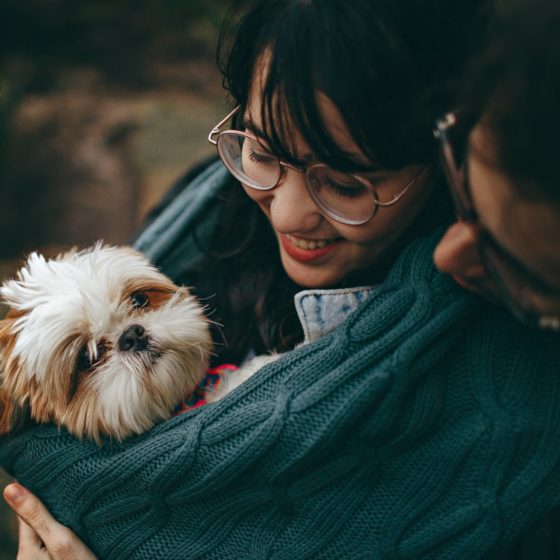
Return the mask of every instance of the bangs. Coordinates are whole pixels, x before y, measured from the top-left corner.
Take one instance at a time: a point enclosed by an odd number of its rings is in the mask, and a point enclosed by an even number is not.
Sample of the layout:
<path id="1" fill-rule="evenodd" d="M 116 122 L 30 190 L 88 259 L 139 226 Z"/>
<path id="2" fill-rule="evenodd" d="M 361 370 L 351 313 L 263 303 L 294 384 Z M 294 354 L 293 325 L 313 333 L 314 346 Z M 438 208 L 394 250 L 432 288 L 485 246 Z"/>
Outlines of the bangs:
<path id="1" fill-rule="evenodd" d="M 366 141 L 366 131 L 356 109 L 356 93 L 369 89 L 364 87 L 363 80 L 353 68 L 347 68 L 341 76 L 342 69 L 348 66 L 347 61 L 352 59 L 352 31 L 355 21 L 336 22 L 337 32 L 329 32 L 333 26 L 332 13 L 326 15 L 312 2 L 289 2 L 282 17 L 273 23 L 275 32 L 271 31 L 263 24 L 255 42 L 253 71 L 248 80 L 253 86 L 260 82 L 257 93 L 261 98 L 261 129 L 253 128 L 262 133 L 271 150 L 281 159 L 300 166 L 307 163 L 296 150 L 296 137 L 304 141 L 314 161 L 328 162 L 330 166 L 342 171 L 369 171 L 380 167 L 375 155 L 366 151 L 365 147 L 373 143 Z M 350 153 L 341 147 L 326 126 L 319 97 L 320 92 L 328 97 L 340 114 L 349 135 L 356 147 L 356 153 Z M 239 98 L 243 115 L 250 96 Z M 348 18 L 348 9 L 341 12 L 341 19 Z M 349 90 L 353 95 L 354 107 L 348 98 Z M 348 30 L 345 37 L 341 37 L 341 29 Z M 333 44 L 333 37 L 339 38 Z M 368 162 L 364 164 L 364 155 Z"/>
<path id="2" fill-rule="evenodd" d="M 300 166 L 313 162 L 327 162 L 330 166 L 342 171 L 370 171 L 376 167 L 372 161 L 364 165 L 364 154 L 355 139 L 351 136 L 356 147 L 354 152 L 350 153 L 341 147 L 325 124 L 324 107 L 319 106 L 319 94 L 323 93 L 332 100 L 321 87 L 321 81 L 317 79 L 317 72 L 309 73 L 310 66 L 305 61 L 300 61 L 295 70 L 292 62 L 290 73 L 282 69 L 282 58 L 274 51 L 269 60 L 266 80 L 263 86 L 261 112 L 262 132 L 273 153 L 285 161 Z M 302 139 L 310 154 L 298 152 L 296 144 Z M 336 108 L 342 114 L 340 109 L 335 103 Z M 349 134 L 348 125 L 344 123 Z"/>
<path id="3" fill-rule="evenodd" d="M 463 69 L 468 50 L 466 46 L 479 20 L 475 15 L 486 0 L 469 0 L 422 2 L 412 0 L 403 6 L 393 0 L 258 0 L 247 16 L 223 28 L 218 47 L 218 63 L 224 77 L 224 85 L 239 105 L 244 116 L 254 81 L 259 80 L 260 110 L 261 132 L 277 156 L 300 166 L 303 162 L 294 146 L 301 139 L 312 153 L 312 158 L 344 171 L 361 171 L 372 168 L 397 169 L 416 164 L 434 164 L 439 157 L 432 135 L 432 122 L 452 107 L 454 82 Z M 321 109 L 319 93 L 324 94 L 335 106 L 358 153 L 349 155 L 337 141 L 339 131 L 326 128 Z"/>

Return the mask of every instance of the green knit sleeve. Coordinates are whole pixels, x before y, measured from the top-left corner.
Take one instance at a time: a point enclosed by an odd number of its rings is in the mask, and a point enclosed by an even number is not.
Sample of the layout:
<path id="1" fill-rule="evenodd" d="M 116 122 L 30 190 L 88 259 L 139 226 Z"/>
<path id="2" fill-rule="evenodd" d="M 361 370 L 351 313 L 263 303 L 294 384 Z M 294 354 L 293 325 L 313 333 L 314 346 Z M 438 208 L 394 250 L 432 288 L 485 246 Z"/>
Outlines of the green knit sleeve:
<path id="1" fill-rule="evenodd" d="M 329 336 L 290 352 L 268 365 L 225 399 L 164 422 L 148 433 L 119 444 L 105 442 L 103 446 L 77 440 L 51 426 L 41 426 L 0 444 L 0 463 L 43 499 L 54 515 L 80 535 L 103 559 L 264 559 L 405 558 L 424 559 L 495 558 L 560 500 L 560 379 L 558 372 L 560 353 L 557 337 L 527 331 L 504 313 L 466 294 L 432 267 L 433 238 L 412 244 L 399 260 L 384 284 Z"/>

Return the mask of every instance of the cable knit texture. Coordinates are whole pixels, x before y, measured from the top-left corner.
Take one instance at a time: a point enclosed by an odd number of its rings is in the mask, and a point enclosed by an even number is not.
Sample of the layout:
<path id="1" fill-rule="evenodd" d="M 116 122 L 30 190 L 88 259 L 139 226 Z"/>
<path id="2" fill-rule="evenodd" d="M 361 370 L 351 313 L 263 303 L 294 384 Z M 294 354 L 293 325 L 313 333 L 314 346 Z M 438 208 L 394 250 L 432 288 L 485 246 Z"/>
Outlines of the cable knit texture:
<path id="1" fill-rule="evenodd" d="M 435 236 L 409 245 L 385 281 L 343 324 L 324 338 L 301 347 L 270 364 L 225 399 L 164 422 L 145 435 L 118 444 L 106 442 L 100 447 L 49 426 L 37 426 L 23 435 L 0 442 L 0 463 L 43 499 L 55 516 L 79 534 L 102 559 L 288 559 L 460 559 L 497 558 L 545 512 L 560 503 L 560 347 L 558 335 L 527 330 L 505 313 L 468 295 L 432 267 Z"/>

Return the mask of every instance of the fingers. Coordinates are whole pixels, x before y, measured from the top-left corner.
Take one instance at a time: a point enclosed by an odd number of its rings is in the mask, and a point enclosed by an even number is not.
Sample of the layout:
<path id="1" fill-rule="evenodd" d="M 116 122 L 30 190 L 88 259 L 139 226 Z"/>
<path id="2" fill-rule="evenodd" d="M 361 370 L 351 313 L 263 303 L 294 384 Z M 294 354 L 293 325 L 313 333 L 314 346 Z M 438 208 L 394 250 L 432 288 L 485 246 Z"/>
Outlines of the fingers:
<path id="1" fill-rule="evenodd" d="M 18 516 L 18 533 L 19 547 L 20 551 L 26 550 L 39 549 L 43 547 L 43 543 L 36 532 L 20 518 Z"/>
<path id="2" fill-rule="evenodd" d="M 46 543 L 49 539 L 54 529 L 59 525 L 36 497 L 20 485 L 16 483 L 7 486 L 4 490 L 4 498 L 17 515 L 37 534 L 39 539 Z"/>
<path id="3" fill-rule="evenodd" d="M 19 534 L 19 543 L 17 560 L 52 560 L 37 533 L 20 518 L 18 518 Z"/>
<path id="4" fill-rule="evenodd" d="M 4 490 L 4 498 L 20 518 L 19 534 L 20 542 L 18 560 L 95 560 L 93 553 L 66 527 L 57 522 L 48 511 L 39 499 L 19 484 L 15 483 L 7 486 Z"/>

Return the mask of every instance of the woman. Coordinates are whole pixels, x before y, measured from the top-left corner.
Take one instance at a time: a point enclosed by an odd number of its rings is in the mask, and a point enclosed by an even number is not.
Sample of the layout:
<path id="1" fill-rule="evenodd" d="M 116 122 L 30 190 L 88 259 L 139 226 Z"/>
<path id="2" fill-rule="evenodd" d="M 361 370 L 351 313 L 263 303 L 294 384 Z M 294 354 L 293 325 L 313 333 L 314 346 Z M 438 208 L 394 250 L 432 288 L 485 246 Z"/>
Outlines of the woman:
<path id="1" fill-rule="evenodd" d="M 182 270 L 171 257 L 170 274 L 194 286 L 201 298 L 213 302 L 226 344 L 218 346 L 217 362 L 241 362 L 250 351 L 258 354 L 292 349 L 304 337 L 293 304 L 293 295 L 304 287 L 323 288 L 368 286 L 381 280 L 402 248 L 412 240 L 449 221 L 452 209 L 444 182 L 433 174 L 438 155 L 429 133 L 432 120 L 450 99 L 449 84 L 453 83 L 465 61 L 478 19 L 485 19 L 477 9 L 488 2 L 460 3 L 451 9 L 412 3 L 407 9 L 384 2 L 321 3 L 323 2 L 260 2 L 240 27 L 227 28 L 220 42 L 221 66 L 226 85 L 237 107 L 231 118 L 224 119 L 211 136 L 234 179 L 220 196 L 226 198 L 212 245 L 202 241 L 202 248 L 208 257 L 194 265 L 182 261 Z M 264 170 L 268 183 L 246 186 L 251 182 L 235 164 L 236 151 L 244 137 L 219 134 L 229 127 L 264 141 L 261 145 L 245 137 L 244 148 L 252 159 L 250 173 L 258 175 Z M 327 255 L 309 250 L 309 243 L 328 243 Z M 263 149 L 268 160 L 256 164 L 253 146 Z M 309 169 L 314 162 L 326 162 L 339 173 L 325 173 L 326 167 Z M 138 243 L 151 254 L 152 242 L 144 236 Z M 362 214 L 352 215 L 355 208 L 363 208 Z M 279 166 L 278 159 L 291 164 Z M 247 187 L 240 190 L 238 180 Z"/>
<path id="2" fill-rule="evenodd" d="M 430 135 L 432 119 L 451 103 L 445 84 L 460 75 L 468 53 L 467 40 L 478 27 L 473 2 L 320 2 L 259 2 L 240 27 L 226 68 L 229 88 L 238 106 L 232 132 L 224 131 L 224 121 L 211 134 L 226 165 L 241 181 L 245 192 L 225 181 L 222 164 L 211 166 L 169 205 L 137 242 L 171 274 L 196 285 L 200 294 L 214 293 L 219 317 L 229 330 L 220 359 L 242 360 L 253 351 L 290 349 L 303 338 L 310 342 L 269 365 L 224 400 L 164 423 L 148 434 L 120 446 L 79 443 L 47 426 L 5 443 L 1 461 L 44 500 L 54 514 L 84 539 L 100 557 L 308 558 L 367 557 L 455 558 L 495 555 L 515 541 L 554 500 L 555 471 L 560 445 L 551 418 L 558 414 L 557 338 L 524 329 L 507 315 L 462 292 L 432 267 L 431 256 L 438 235 L 433 228 L 447 218 L 442 187 L 432 169 L 436 155 Z M 49 521 L 40 535 L 53 556 L 60 528 Z M 300 287 L 308 288 L 295 297 L 304 332 L 294 333 L 291 296 Z M 65 552 L 80 555 L 72 539 Z M 207 229 L 210 217 L 221 227 Z"/>

